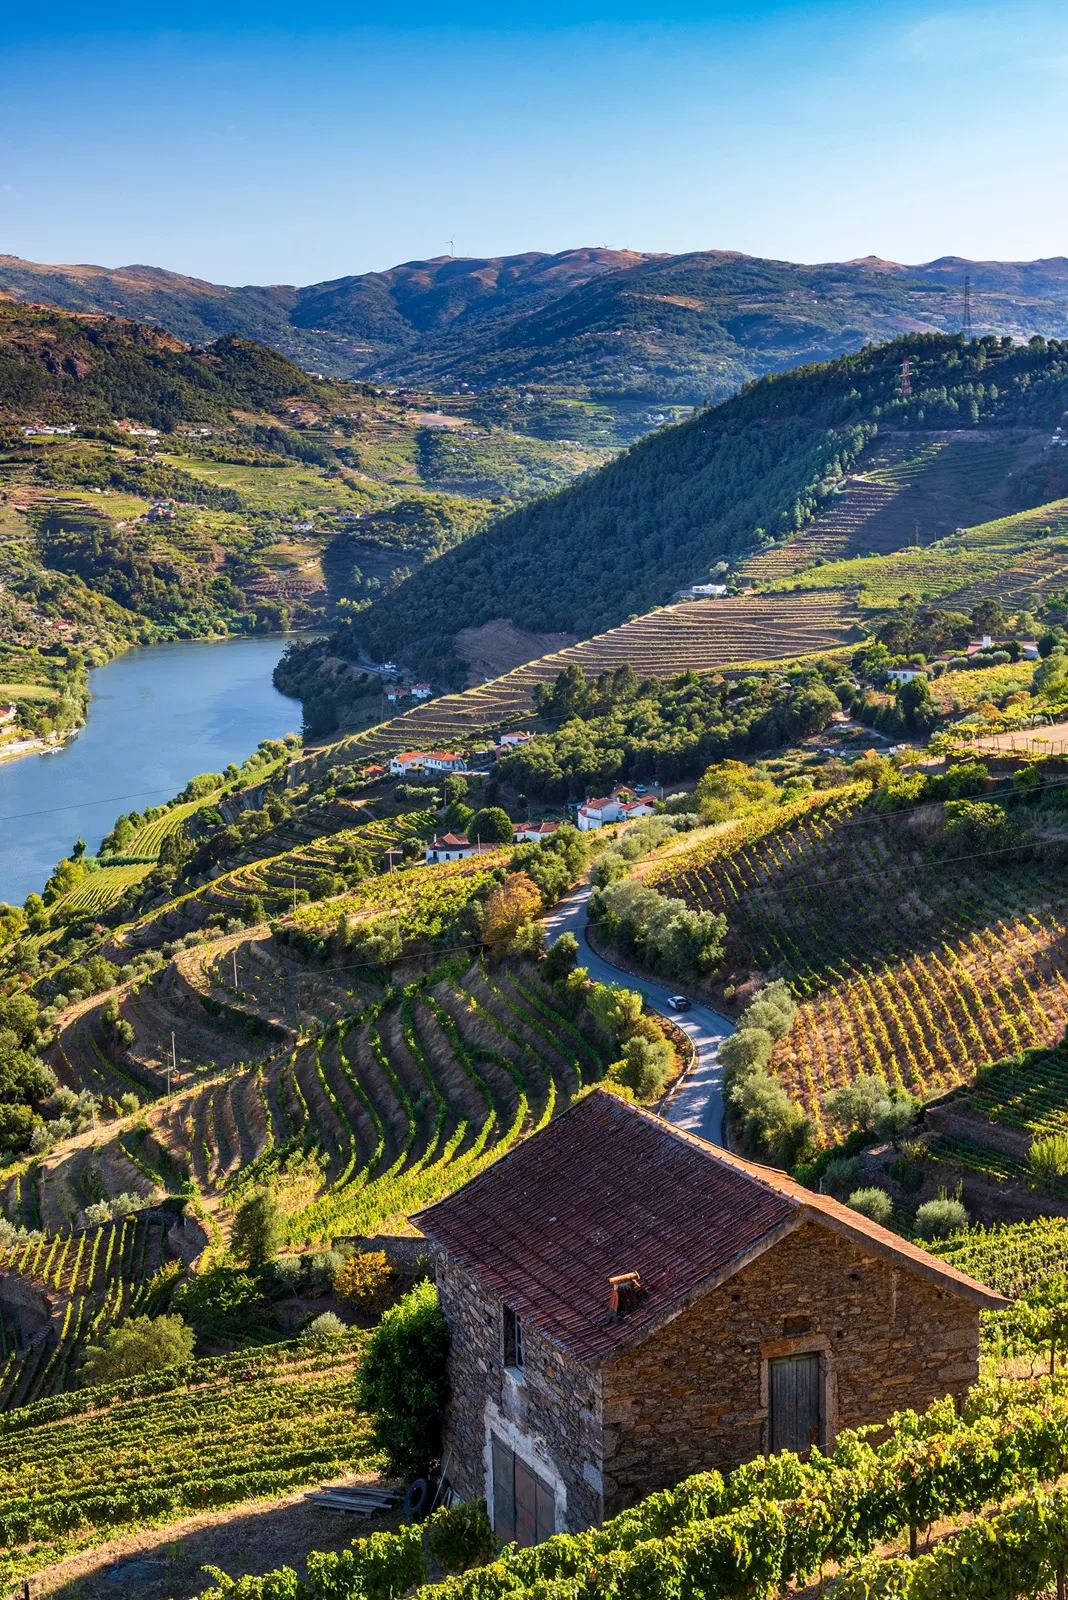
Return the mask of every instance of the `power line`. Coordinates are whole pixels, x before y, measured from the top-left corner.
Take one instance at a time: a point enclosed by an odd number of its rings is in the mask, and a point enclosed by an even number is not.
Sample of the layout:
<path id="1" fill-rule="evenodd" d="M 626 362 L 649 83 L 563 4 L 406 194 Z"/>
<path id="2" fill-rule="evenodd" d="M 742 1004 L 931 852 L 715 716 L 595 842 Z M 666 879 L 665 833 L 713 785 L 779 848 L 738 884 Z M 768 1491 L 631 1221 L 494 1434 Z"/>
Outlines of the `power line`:
<path id="1" fill-rule="evenodd" d="M 120 796 L 104 797 L 97 799 L 88 799 L 62 806 L 50 808 L 44 808 L 24 813 L 0 817 L 0 823 L 27 819 L 37 816 L 56 814 L 61 812 L 80 809 L 99 804 L 114 804 L 127 800 L 137 799 L 160 794 L 173 795 L 173 786 L 163 788 L 136 792 Z"/>

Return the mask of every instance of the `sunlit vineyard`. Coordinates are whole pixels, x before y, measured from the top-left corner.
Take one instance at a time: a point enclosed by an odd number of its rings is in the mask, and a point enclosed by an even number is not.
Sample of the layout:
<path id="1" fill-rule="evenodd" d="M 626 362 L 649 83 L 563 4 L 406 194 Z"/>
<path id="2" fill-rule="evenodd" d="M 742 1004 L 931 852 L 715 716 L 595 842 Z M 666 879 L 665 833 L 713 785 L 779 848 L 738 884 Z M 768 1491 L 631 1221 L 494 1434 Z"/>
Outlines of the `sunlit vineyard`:
<path id="1" fill-rule="evenodd" d="M 339 1473 L 373 1467 L 366 1417 L 357 1408 L 352 1378 L 360 1343 L 353 1338 L 324 1352 L 305 1346 L 275 1346 L 271 1351 L 197 1362 L 143 1379 L 41 1401 L 0 1420 L 0 1577 L 5 1592 L 27 1575 L 133 1526 L 164 1525 L 178 1518 L 262 1498 L 275 1498 Z"/>
<path id="2" fill-rule="evenodd" d="M 922 822 L 864 811 L 850 797 L 839 795 L 807 809 L 749 819 L 687 857 L 674 858 L 652 877 L 658 886 L 701 908 L 725 913 L 731 929 L 731 960 L 758 973 L 786 975 L 800 1002 L 794 1028 L 775 1050 L 773 1069 L 820 1123 L 820 1101 L 828 1090 L 865 1072 L 881 1072 L 916 1096 L 927 1098 L 961 1083 L 978 1066 L 1057 1039 L 1068 1020 L 1068 892 L 1043 864 L 1005 859 L 932 860 L 923 853 Z"/>
<path id="3" fill-rule="evenodd" d="M 29 1338 L 24 1313 L 7 1305 L 0 1307 L 0 1410 L 9 1410 L 62 1391 L 74 1380 L 82 1349 L 124 1316 L 153 1308 L 152 1281 L 163 1265 L 164 1221 L 134 1217 L 77 1232 L 54 1233 L 37 1242 L 9 1248 L 0 1258 L 0 1272 L 16 1274 L 41 1291 L 41 1305 L 49 1301 L 55 1306 L 48 1327 Z"/>
<path id="4" fill-rule="evenodd" d="M 556 995 L 532 971 L 507 966 L 490 974 L 467 954 L 399 988 L 383 988 L 366 969 L 315 972 L 314 1007 L 289 1014 L 287 1039 L 264 1048 L 261 1063 L 218 1071 L 149 1106 L 123 1128 L 23 1171 L 5 1190 L 9 1216 L 27 1225 L 69 1226 L 89 1188 L 111 1195 L 134 1187 L 147 1196 L 175 1193 L 189 1179 L 213 1206 L 227 1207 L 252 1183 L 271 1180 L 286 1213 L 286 1235 L 293 1245 L 326 1241 L 342 1232 L 375 1232 L 446 1192 L 549 1118 L 582 1087 L 601 1076 L 611 1051 L 588 1019 L 574 1020 L 561 1011 Z M 265 1009 L 281 977 L 300 968 L 278 963 L 255 942 L 237 941 L 226 951 L 193 950 L 228 974 L 241 953 L 233 1004 L 249 1014 Z"/>

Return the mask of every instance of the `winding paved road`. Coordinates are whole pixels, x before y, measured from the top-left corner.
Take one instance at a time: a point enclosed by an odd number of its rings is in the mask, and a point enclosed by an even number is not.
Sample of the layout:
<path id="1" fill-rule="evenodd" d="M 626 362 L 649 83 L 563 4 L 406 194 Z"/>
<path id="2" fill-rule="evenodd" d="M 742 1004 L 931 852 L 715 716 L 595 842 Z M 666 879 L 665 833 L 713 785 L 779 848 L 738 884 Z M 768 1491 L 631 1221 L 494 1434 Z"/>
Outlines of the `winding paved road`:
<path id="1" fill-rule="evenodd" d="M 639 991 L 652 1009 L 669 1018 L 688 1034 L 698 1050 L 698 1062 L 665 1108 L 665 1117 L 680 1128 L 717 1144 L 723 1144 L 723 1069 L 718 1058 L 719 1045 L 735 1028 L 729 1020 L 704 1005 L 694 1004 L 688 1012 L 676 1014 L 668 1003 L 670 989 L 640 978 L 609 963 L 592 949 L 586 938 L 587 904 L 592 887 L 586 883 L 566 897 L 544 921 L 549 943 L 566 932 L 573 934 L 580 946 L 580 962 L 596 982 L 622 985 Z"/>

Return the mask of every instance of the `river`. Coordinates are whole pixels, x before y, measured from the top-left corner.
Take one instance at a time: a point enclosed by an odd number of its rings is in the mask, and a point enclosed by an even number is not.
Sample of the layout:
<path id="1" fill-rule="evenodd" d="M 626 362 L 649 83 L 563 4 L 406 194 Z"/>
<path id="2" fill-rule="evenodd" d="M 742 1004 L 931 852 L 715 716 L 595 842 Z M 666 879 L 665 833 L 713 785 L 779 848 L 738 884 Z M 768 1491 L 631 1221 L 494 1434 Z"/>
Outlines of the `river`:
<path id="1" fill-rule="evenodd" d="M 81 836 L 94 852 L 119 814 L 161 803 L 181 790 L 195 773 L 222 770 L 232 761 L 241 762 L 264 737 L 278 738 L 301 727 L 301 703 L 277 692 L 271 674 L 288 640 L 276 636 L 174 643 L 133 649 L 90 674 L 91 700 L 86 724 L 74 740 L 53 754 L 30 754 L 0 765 L 0 902 L 21 903 L 29 892 L 41 890 L 54 865 Z"/>

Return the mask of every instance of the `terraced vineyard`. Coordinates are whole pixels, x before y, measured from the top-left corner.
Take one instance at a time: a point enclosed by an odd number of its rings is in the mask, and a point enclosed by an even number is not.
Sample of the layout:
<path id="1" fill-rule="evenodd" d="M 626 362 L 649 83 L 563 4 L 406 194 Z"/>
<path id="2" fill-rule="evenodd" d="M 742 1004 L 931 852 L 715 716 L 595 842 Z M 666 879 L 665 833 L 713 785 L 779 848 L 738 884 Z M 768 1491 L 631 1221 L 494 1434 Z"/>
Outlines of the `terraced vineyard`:
<path id="1" fill-rule="evenodd" d="M 882 431 L 863 453 L 843 489 L 796 540 L 748 560 L 740 571 L 745 581 L 762 585 L 790 582 L 815 564 L 836 562 L 862 555 L 884 556 L 912 545 L 925 546 L 953 534 L 956 528 L 985 521 L 1005 508 L 1005 482 L 1010 472 L 1035 457 L 1047 438 L 1012 432 L 905 434 Z"/>
<path id="2" fill-rule="evenodd" d="M 276 1498 L 344 1472 L 368 1470 L 377 1464 L 368 1442 L 368 1420 L 357 1408 L 352 1374 L 361 1345 L 353 1337 L 340 1348 L 317 1353 L 305 1346 L 274 1346 L 271 1351 L 197 1362 L 146 1378 L 38 1402 L 4 1419 L 0 1427 L 0 1582 L 7 1593 L 20 1580 L 76 1551 L 103 1542 L 125 1528 L 166 1525 L 180 1517 L 254 1500 Z"/>
<path id="3" fill-rule="evenodd" d="M 152 1307 L 152 1280 L 163 1264 L 164 1222 L 155 1218 L 134 1217 L 81 1231 L 49 1234 L 40 1242 L 11 1247 L 0 1255 L 0 1273 L 16 1273 L 37 1292 L 38 1314 L 0 1301 L 0 1410 L 5 1411 L 63 1391 L 73 1382 L 82 1349 L 123 1317 Z M 5 1209 L 19 1209 L 10 1181 L 4 1190 Z M 51 1320 L 38 1330 L 33 1325 L 51 1310 Z"/>
<path id="4" fill-rule="evenodd" d="M 846 597 L 813 595 L 795 598 L 744 597 L 686 602 L 658 609 L 606 633 L 527 663 L 481 686 L 434 700 L 386 723 L 343 740 L 294 764 L 296 778 L 337 763 L 373 762 L 404 749 L 451 748 L 485 729 L 514 725 L 532 717 L 534 685 L 553 681 L 562 670 L 575 663 L 589 677 L 629 662 L 640 676 L 670 677 L 688 670 L 705 671 L 743 664 L 775 661 L 844 647 L 849 640 L 856 612 Z"/>
<path id="5" fill-rule="evenodd" d="M 832 563 L 776 572 L 769 569 L 767 581 L 774 591 L 840 593 L 855 596 L 860 606 L 878 608 L 893 605 L 904 592 L 958 610 L 969 610 L 984 598 L 997 598 L 1011 611 L 1017 605 L 1032 603 L 1035 596 L 1058 594 L 1068 580 L 1068 502 L 1060 501 L 961 530 L 925 548 L 903 548 L 890 555 L 846 557 Z"/>
<path id="6" fill-rule="evenodd" d="M 651 882 L 701 908 L 726 913 L 731 931 L 731 959 L 742 969 L 786 975 L 800 1002 L 794 1029 L 776 1048 L 772 1068 L 820 1125 L 820 1100 L 828 1090 L 865 1072 L 880 1072 L 925 1099 L 963 1082 L 978 1066 L 1060 1038 L 1068 1018 L 1068 890 L 1047 865 L 999 858 L 934 862 L 921 853 L 915 821 L 862 811 L 854 799 L 840 797 L 751 819 L 652 873 Z"/>
<path id="7" fill-rule="evenodd" d="M 232 1065 L 156 1103 L 94 1146 L 67 1147 L 18 1179 L 53 1227 L 76 1215 L 92 1171 L 96 1188 L 110 1195 L 136 1186 L 145 1194 L 172 1192 L 190 1178 L 212 1207 L 229 1204 L 252 1181 L 276 1182 L 291 1244 L 320 1243 L 340 1233 L 375 1232 L 449 1190 L 560 1109 L 583 1085 L 600 1077 L 609 1058 L 608 1045 L 588 1022 L 579 1025 L 561 1012 L 553 992 L 528 971 L 504 969 L 491 976 L 465 959 L 417 979 L 404 990 L 376 989 L 362 975 L 346 990 L 349 972 L 304 974 L 314 986 L 316 1012 L 293 1008 L 283 1049 L 276 1043 L 255 1066 Z M 263 934 L 190 951 L 225 975 L 239 955 L 236 1006 L 263 1016 L 296 970 Z"/>
<path id="8" fill-rule="evenodd" d="M 1050 1050 L 1034 1049 L 1022 1052 L 981 1071 L 974 1082 L 954 1097 L 953 1106 L 978 1115 L 991 1122 L 1018 1128 L 1039 1137 L 1068 1132 L 1068 1053 L 1062 1046 Z"/>
<path id="9" fill-rule="evenodd" d="M 368 863 L 379 865 L 388 851 L 410 840 L 430 837 L 437 820 L 429 811 L 409 812 L 395 818 L 376 819 L 369 808 L 336 799 L 318 811 L 314 819 L 286 822 L 243 851 L 238 864 L 224 874 L 161 904 L 118 932 L 116 949 L 149 947 L 205 928 L 212 918 L 244 918 L 253 897 L 261 899 L 266 916 L 291 909 L 297 897 L 317 898 L 342 892 L 348 878 L 361 876 Z"/>

